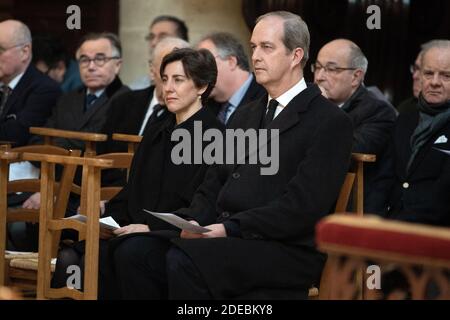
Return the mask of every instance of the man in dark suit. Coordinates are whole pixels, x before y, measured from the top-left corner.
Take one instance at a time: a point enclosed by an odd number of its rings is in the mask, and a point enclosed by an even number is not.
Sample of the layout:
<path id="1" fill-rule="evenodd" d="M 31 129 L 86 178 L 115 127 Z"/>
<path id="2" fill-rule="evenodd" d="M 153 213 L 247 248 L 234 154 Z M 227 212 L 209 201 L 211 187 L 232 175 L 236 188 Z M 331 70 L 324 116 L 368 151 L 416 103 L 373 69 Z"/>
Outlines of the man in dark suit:
<path id="1" fill-rule="evenodd" d="M 208 104 L 208 108 L 215 113 L 220 121 L 225 124 L 229 122 L 234 112 L 240 107 L 258 99 L 266 93 L 264 88 L 256 82 L 254 75 L 250 72 L 250 68 L 247 55 L 246 55 L 242 45 L 233 35 L 223 32 L 212 33 L 202 38 L 197 47 L 209 50 L 215 56 L 218 70 L 218 78 L 210 100 Z"/>
<path id="2" fill-rule="evenodd" d="M 387 217 L 412 222 L 450 226 L 450 156 L 443 151 L 450 151 L 450 40 L 435 40 L 426 44 L 422 52 L 421 68 L 420 72 L 421 90 L 417 109 L 402 112 L 397 120 L 393 134 L 391 146 L 395 156 L 391 162 L 392 166 L 392 188 L 388 188 L 384 194 L 387 200 Z"/>
<path id="3" fill-rule="evenodd" d="M 309 31 L 303 20 L 298 16 L 288 12 L 273 12 L 258 19 L 251 41 L 253 52 L 252 60 L 257 81 L 264 86 L 269 95 L 238 109 L 228 128 L 250 130 L 262 136 L 262 132 L 279 134 L 279 169 L 272 175 L 261 175 L 262 164 L 233 164 L 211 166 L 204 181 L 197 191 L 189 208 L 177 210 L 178 214 L 192 220 L 193 224 L 206 225 L 211 231 L 200 235 L 183 231 L 180 238 L 172 238 L 172 244 L 157 237 L 146 237 L 147 244 L 136 245 L 145 237 L 135 237 L 136 243 L 122 244 L 115 250 L 114 259 L 124 298 L 168 297 L 174 299 L 273 298 L 306 298 L 309 286 L 318 283 L 325 257 L 314 248 L 315 224 L 332 210 L 347 171 L 351 155 L 352 135 L 351 122 L 345 114 L 322 96 L 316 85 L 308 87 L 303 77 L 303 68 L 308 58 L 309 42 Z M 268 148 L 267 144 L 258 146 L 259 153 Z"/>
<path id="4" fill-rule="evenodd" d="M 107 113 L 113 99 L 130 90 L 121 81 L 118 76 L 122 63 L 121 56 L 122 52 L 120 41 L 116 35 L 109 33 L 101 33 L 97 34 L 90 34 L 84 37 L 81 42 L 76 54 L 84 87 L 78 90 L 64 94 L 59 100 L 45 126 L 51 128 L 66 130 L 86 132 L 100 132 L 105 122 Z M 84 150 L 84 142 L 75 139 L 55 138 L 56 144 L 64 148 Z M 40 205 L 40 194 L 36 193 L 24 202 L 23 208 L 38 209 Z M 41 139 L 35 136 L 30 142 L 37 143 Z"/>
<path id="5" fill-rule="evenodd" d="M 367 59 L 359 47 L 354 43 L 345 39 L 337 39 L 326 44 L 319 51 L 316 62 L 312 64 L 312 71 L 314 75 L 315 83 L 319 85 L 328 99 L 336 104 L 349 115 L 352 121 L 354 133 L 353 152 L 360 153 L 375 154 L 377 158 L 377 163 L 365 164 L 364 176 L 364 208 L 366 212 L 375 213 L 382 213 L 384 208 L 379 206 L 378 196 L 386 187 L 386 180 L 382 179 L 389 156 L 387 149 L 388 140 L 396 119 L 396 111 L 390 104 L 383 100 L 379 99 L 362 84 L 369 65 Z"/>
<path id="6" fill-rule="evenodd" d="M 51 111 L 61 93 L 57 83 L 53 81 L 48 77 L 37 71 L 35 67 L 31 65 L 32 53 L 32 41 L 30 32 L 27 26 L 20 21 L 8 20 L 0 23 L 0 140 L 13 142 L 15 147 L 27 144 L 30 137 L 29 128 L 33 126 L 42 126 L 50 115 Z"/>

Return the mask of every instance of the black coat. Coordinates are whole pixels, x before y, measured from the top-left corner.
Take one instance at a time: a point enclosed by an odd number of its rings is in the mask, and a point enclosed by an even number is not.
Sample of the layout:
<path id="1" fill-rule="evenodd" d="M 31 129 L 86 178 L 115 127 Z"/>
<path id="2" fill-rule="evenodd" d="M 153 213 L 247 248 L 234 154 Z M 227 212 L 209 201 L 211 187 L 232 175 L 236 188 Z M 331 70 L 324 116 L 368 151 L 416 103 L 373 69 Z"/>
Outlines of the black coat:
<path id="1" fill-rule="evenodd" d="M 107 112 L 111 104 L 111 100 L 129 90 L 128 86 L 123 85 L 118 76 L 106 89 L 104 93 L 95 101 L 88 111 L 85 111 L 86 88 L 82 88 L 76 91 L 70 92 L 62 95 L 53 111 L 51 116 L 46 123 L 45 127 L 72 131 L 100 133 L 105 121 Z M 72 139 L 56 138 L 55 142 L 57 145 L 67 149 L 75 149 L 84 150 L 85 147 L 83 142 L 78 140 Z M 42 141 L 38 137 L 32 138 L 32 143 L 36 143 Z"/>
<path id="2" fill-rule="evenodd" d="M 419 114 L 418 109 L 400 114 L 394 130 L 391 146 L 395 155 L 392 164 L 392 189 L 388 189 L 386 193 L 388 200 L 388 217 L 406 221 L 439 225 L 450 225 L 450 156 L 436 149 L 450 150 L 450 122 L 441 130 L 432 136 L 419 152 L 414 160 L 408 173 L 405 171 L 412 152 L 410 141 L 412 135 L 419 122 Z M 436 143 L 440 136 L 442 141 L 448 140 L 444 143 Z"/>
<path id="3" fill-rule="evenodd" d="M 313 283 L 318 284 L 324 258 L 315 248 L 314 237 L 316 223 L 333 209 L 349 165 L 352 143 L 352 128 L 350 119 L 339 109 L 323 97 L 318 87 L 313 85 L 295 97 L 273 121 L 268 128 L 280 130 L 279 143 L 279 172 L 271 176 L 260 175 L 261 164 L 222 165 L 210 168 L 203 183 L 195 195 L 190 208 L 178 210 L 179 214 L 191 217 L 203 225 L 225 222 L 230 219 L 239 225 L 243 238 L 232 237 L 209 239 L 173 239 L 172 241 L 189 255 L 199 269 L 214 298 L 229 298 L 243 295 L 256 289 L 290 289 L 305 292 Z M 266 96 L 257 101 L 239 109 L 229 128 L 258 129 L 266 109 L 267 100 Z"/>
<path id="4" fill-rule="evenodd" d="M 260 98 L 266 94 L 266 90 L 261 85 L 256 82 L 255 76 L 253 76 L 253 79 L 247 91 L 244 96 L 232 115 L 231 115 L 227 123 L 230 123 L 235 113 L 239 108 L 252 102 Z M 223 104 L 210 99 L 207 104 L 208 109 L 216 116 L 218 115 Z"/>
<path id="5" fill-rule="evenodd" d="M 353 127 L 353 152 L 358 153 L 376 154 L 377 160 L 375 163 L 365 163 L 364 176 L 364 211 L 370 213 L 381 213 L 384 207 L 377 205 L 380 203 L 379 196 L 387 188 L 386 181 L 382 178 L 386 170 L 386 163 L 392 155 L 388 149 L 388 143 L 397 117 L 396 110 L 386 102 L 377 98 L 374 94 L 361 85 L 347 102 L 341 107 L 349 116 L 352 121 Z"/>
<path id="6" fill-rule="evenodd" d="M 154 86 L 142 90 L 126 92 L 111 101 L 111 105 L 107 113 L 106 121 L 101 131 L 108 135 L 108 141 L 97 144 L 97 153 L 101 154 L 119 152 L 127 152 L 128 148 L 126 143 L 112 140 L 112 135 L 115 133 L 138 135 L 142 125 L 154 93 Z M 102 186 L 118 185 L 123 186 L 126 182 L 126 170 L 116 169 L 102 170 Z M 170 114 L 166 109 L 158 114 L 154 121 L 162 121 Z M 147 122 L 148 126 L 151 123 Z"/>
<path id="7" fill-rule="evenodd" d="M 52 110 L 61 94 L 61 91 L 57 83 L 37 70 L 32 64 L 27 69 L 8 99 L 0 121 L 0 140 L 15 142 L 14 147 L 26 145 L 30 137 L 29 128 L 35 126 L 43 126 L 50 115 Z"/>
<path id="8" fill-rule="evenodd" d="M 188 164 L 174 165 L 171 159 L 171 151 L 176 142 L 170 142 L 173 129 L 184 128 L 193 136 L 194 128 L 194 121 L 201 121 L 203 129 L 216 128 L 222 130 L 223 126 L 205 107 L 176 127 L 175 117 L 172 113 L 164 120 L 154 124 L 151 129 L 146 131 L 133 160 L 129 181 L 119 194 L 108 203 L 106 209 L 106 215 L 110 215 L 122 226 L 130 224 L 147 224 L 151 230 L 171 229 L 170 225 L 142 211 L 142 209 L 160 212 L 171 212 L 182 207 L 189 206 L 193 195 L 203 179 L 208 166 L 204 164 Z"/>

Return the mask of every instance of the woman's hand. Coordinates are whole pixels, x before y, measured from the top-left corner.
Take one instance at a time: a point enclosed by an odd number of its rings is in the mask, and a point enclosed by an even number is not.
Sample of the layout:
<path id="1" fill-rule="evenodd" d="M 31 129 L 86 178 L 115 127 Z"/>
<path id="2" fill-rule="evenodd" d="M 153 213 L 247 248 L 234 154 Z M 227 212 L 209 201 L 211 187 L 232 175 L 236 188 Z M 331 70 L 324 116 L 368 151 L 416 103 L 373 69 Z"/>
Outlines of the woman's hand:
<path id="1" fill-rule="evenodd" d="M 145 232 L 150 232 L 150 230 L 148 226 L 147 225 L 139 224 L 131 224 L 115 230 L 112 232 L 117 236 L 121 236 L 127 234 Z"/>

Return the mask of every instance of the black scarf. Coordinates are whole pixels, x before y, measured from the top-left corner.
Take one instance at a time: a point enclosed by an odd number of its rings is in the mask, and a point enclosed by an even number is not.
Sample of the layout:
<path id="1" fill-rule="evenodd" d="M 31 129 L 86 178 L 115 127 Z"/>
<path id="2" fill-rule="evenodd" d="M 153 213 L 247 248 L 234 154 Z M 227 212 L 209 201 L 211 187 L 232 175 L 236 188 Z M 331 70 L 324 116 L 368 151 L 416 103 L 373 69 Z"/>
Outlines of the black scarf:
<path id="1" fill-rule="evenodd" d="M 450 120 L 450 100 L 440 104 L 429 104 L 423 97 L 420 93 L 418 101 L 418 107 L 420 114 L 419 122 L 411 138 L 411 143 L 412 153 L 407 166 L 407 173 L 421 148 L 423 147 L 436 132 L 440 131 L 443 127 L 447 125 Z"/>

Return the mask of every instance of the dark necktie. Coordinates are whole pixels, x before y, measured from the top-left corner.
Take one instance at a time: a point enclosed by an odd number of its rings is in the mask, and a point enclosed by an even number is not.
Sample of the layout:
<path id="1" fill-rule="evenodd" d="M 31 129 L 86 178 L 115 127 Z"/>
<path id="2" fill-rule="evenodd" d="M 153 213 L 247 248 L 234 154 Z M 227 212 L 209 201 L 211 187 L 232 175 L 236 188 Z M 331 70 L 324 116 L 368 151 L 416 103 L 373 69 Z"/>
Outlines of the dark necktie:
<path id="1" fill-rule="evenodd" d="M 228 111 L 232 105 L 228 102 L 226 102 L 221 108 L 217 116 L 217 119 L 224 124 L 226 124 L 227 120 L 227 115 Z"/>
<path id="2" fill-rule="evenodd" d="M 3 112 L 5 108 L 8 98 L 11 92 L 11 90 L 7 85 L 3 85 L 1 89 L 0 96 L 0 118 L 4 117 L 3 116 Z"/>
<path id="3" fill-rule="evenodd" d="M 264 118 L 262 128 L 267 128 L 270 124 L 274 118 L 275 113 L 276 109 L 279 104 L 277 100 L 273 99 L 270 100 L 267 110 L 268 109 Z"/>
<path id="4" fill-rule="evenodd" d="M 97 99 L 97 96 L 94 94 L 88 94 L 86 97 L 86 102 L 85 111 L 89 111 L 89 110 L 94 104 Z"/>
<path id="5" fill-rule="evenodd" d="M 149 118 L 148 119 L 143 131 L 142 134 L 143 136 L 145 133 L 145 132 L 149 126 L 157 121 L 160 115 L 159 114 L 161 110 L 165 109 L 165 106 L 159 105 L 161 104 L 156 104 L 153 109 L 153 111 Z"/>

